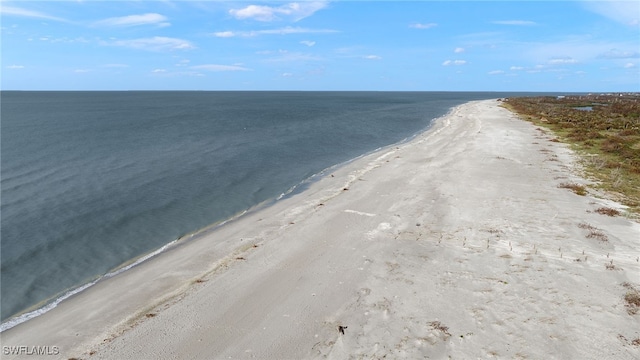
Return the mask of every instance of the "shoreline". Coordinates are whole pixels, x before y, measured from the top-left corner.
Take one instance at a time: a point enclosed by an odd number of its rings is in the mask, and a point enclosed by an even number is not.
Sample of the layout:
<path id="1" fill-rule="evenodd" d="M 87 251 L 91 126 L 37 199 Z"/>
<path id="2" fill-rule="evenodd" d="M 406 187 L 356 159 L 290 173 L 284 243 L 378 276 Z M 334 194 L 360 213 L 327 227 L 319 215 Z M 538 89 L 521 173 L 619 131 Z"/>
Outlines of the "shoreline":
<path id="1" fill-rule="evenodd" d="M 49 312 L 0 334 L 4 346 L 21 345 L 58 347 L 62 358 L 131 358 L 135 357 L 172 358 L 248 357 L 273 358 L 417 356 L 496 357 L 510 358 L 518 354 L 539 358 L 559 355 L 595 358 L 615 355 L 622 359 L 640 356 L 640 349 L 630 342 L 639 337 L 638 318 L 625 312 L 623 283 L 640 286 L 634 276 L 640 270 L 632 240 L 640 235 L 640 225 L 622 217 L 612 218 L 590 212 L 597 204 L 614 206 L 606 200 L 579 196 L 556 186 L 562 181 L 578 181 L 571 152 L 490 99 L 458 105 L 428 129 L 409 140 L 360 157 L 330 171 L 304 189 L 269 206 L 244 215 L 198 238 L 177 246 L 67 299 Z M 605 234 L 608 241 L 587 238 L 583 222 Z M 591 337 L 604 329 L 612 330 L 594 341 Z"/>
<path id="2" fill-rule="evenodd" d="M 304 179 L 275 198 L 265 200 L 230 217 L 213 223 L 179 237 L 153 250 L 128 260 L 104 274 L 90 281 L 64 291 L 60 295 L 43 301 L 7 319 L 0 324 L 0 334 L 5 331 L 44 314 L 52 310 L 63 301 L 82 292 L 102 281 L 118 275 L 139 265 L 144 262 L 184 244 L 189 241 L 196 241 L 228 223 L 240 220 L 246 214 L 262 210 L 271 206 L 280 201 L 296 195 L 304 191 L 332 171 L 348 165 L 362 158 L 408 142 L 423 133 L 429 130 L 438 119 L 445 117 L 454 109 L 452 108 L 443 116 L 433 119 L 426 129 L 420 131 L 396 143 L 378 148 L 353 158 L 326 168 Z"/>

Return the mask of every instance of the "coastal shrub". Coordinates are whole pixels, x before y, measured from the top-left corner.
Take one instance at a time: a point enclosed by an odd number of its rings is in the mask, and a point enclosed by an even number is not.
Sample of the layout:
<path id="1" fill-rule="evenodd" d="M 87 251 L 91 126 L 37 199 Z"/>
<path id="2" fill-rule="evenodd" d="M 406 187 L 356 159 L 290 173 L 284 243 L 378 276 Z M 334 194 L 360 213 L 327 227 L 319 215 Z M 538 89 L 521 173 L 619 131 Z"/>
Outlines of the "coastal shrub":
<path id="1" fill-rule="evenodd" d="M 592 229 L 596 229 L 595 227 L 589 224 L 585 223 L 582 223 L 578 224 L 578 226 L 579 228 L 591 230 Z"/>
<path id="2" fill-rule="evenodd" d="M 558 142 L 566 142 L 572 145 L 579 155 L 584 155 L 587 160 L 585 169 L 588 176 L 596 180 L 593 186 L 605 191 L 614 199 L 628 206 L 630 215 L 640 218 L 640 94 L 636 93 L 572 95 L 560 97 L 546 96 L 506 98 L 501 105 L 519 114 L 522 118 L 535 124 L 540 132 L 544 128 L 552 131 L 555 136 L 551 141 Z M 611 169 L 615 169 L 615 174 L 611 175 Z"/>
<path id="3" fill-rule="evenodd" d="M 608 241 L 608 237 L 599 229 L 589 224 L 585 223 L 581 223 L 577 226 L 590 232 L 585 236 L 588 238 L 594 238 L 598 240 L 603 242 L 607 242 Z M 616 267 L 612 267 L 611 269 L 612 269 Z"/>
<path id="4" fill-rule="evenodd" d="M 448 336 L 452 336 L 451 335 L 448 331 L 449 329 L 448 327 L 443 325 L 440 321 L 434 321 L 429 323 L 430 326 L 431 324 L 432 329 L 437 330 Z"/>
<path id="5" fill-rule="evenodd" d="M 625 305 L 629 314 L 632 315 L 637 314 L 640 309 L 640 292 L 634 286 L 627 282 L 625 282 L 621 285 L 628 290 L 627 291 L 624 297 Z"/>
<path id="6" fill-rule="evenodd" d="M 571 190 L 578 195 L 583 196 L 587 194 L 586 188 L 582 185 L 574 183 L 562 183 L 557 187 L 562 188 L 566 188 Z"/>
<path id="7" fill-rule="evenodd" d="M 602 242 L 606 242 L 608 241 L 608 237 L 602 232 L 598 230 L 591 230 L 587 236 L 585 237 L 590 238 L 594 238 Z"/>
<path id="8" fill-rule="evenodd" d="M 624 299 L 626 303 L 627 311 L 629 314 L 633 315 L 637 313 L 640 308 L 640 294 L 636 291 L 630 291 L 626 293 Z"/>
<path id="9" fill-rule="evenodd" d="M 609 136 L 602 142 L 601 147 L 602 151 L 613 153 L 618 152 L 624 148 L 625 143 L 622 137 L 618 136 Z"/>
<path id="10" fill-rule="evenodd" d="M 620 211 L 617 210 L 612 208 L 606 207 L 601 207 L 595 210 L 595 211 L 600 214 L 610 216 L 616 216 L 620 215 Z"/>
<path id="11" fill-rule="evenodd" d="M 640 132 L 638 129 L 634 129 L 626 128 L 624 130 L 620 131 L 617 135 L 622 137 L 635 136 L 640 136 Z"/>

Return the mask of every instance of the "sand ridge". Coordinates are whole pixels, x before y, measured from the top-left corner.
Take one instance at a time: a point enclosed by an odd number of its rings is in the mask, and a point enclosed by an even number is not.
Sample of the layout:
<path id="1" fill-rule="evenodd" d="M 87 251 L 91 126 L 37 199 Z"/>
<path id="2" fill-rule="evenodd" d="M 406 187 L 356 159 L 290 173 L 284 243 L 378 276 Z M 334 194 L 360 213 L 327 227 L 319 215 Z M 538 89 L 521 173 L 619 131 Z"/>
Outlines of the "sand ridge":
<path id="1" fill-rule="evenodd" d="M 122 359 L 128 358 L 271 359 L 327 358 L 332 359 L 410 358 L 639 359 L 640 314 L 633 315 L 623 298 L 630 290 L 640 289 L 639 224 L 622 216 L 610 217 L 595 212 L 596 208 L 620 206 L 608 200 L 576 194 L 557 185 L 564 182 L 584 182 L 570 149 L 498 105 L 499 101 L 489 100 L 464 103 L 410 142 L 383 149 L 339 168 L 301 193 L 224 226 L 201 239 L 187 243 L 69 300 L 49 313 L 1 334 L 3 345 L 24 344 L 61 346 L 61 358 Z"/>

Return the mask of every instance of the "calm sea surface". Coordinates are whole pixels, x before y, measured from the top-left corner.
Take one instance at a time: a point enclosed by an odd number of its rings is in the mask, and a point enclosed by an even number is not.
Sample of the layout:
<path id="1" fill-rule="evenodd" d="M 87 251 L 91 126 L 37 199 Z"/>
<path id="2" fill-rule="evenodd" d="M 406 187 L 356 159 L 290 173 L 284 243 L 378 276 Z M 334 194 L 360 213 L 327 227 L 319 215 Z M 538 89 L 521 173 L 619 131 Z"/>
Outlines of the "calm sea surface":
<path id="1" fill-rule="evenodd" d="M 133 259 L 156 250 L 181 236 L 229 218 L 256 205 L 302 189 L 309 178 L 323 170 L 384 146 L 398 142 L 428 128 L 434 118 L 444 115 L 451 107 L 470 100 L 513 96 L 519 94 L 412 92 L 4 92 L 1 96 L 1 315 L 4 329 L 51 308 L 68 293 L 111 273 Z"/>

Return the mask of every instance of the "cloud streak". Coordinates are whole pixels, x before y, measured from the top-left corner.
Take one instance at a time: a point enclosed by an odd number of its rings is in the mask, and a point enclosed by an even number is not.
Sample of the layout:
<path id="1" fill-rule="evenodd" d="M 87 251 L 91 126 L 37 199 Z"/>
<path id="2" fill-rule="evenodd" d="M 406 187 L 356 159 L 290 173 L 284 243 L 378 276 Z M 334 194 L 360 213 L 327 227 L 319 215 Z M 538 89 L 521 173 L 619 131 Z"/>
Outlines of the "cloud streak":
<path id="1" fill-rule="evenodd" d="M 261 5 L 250 5 L 240 9 L 232 9 L 228 12 L 234 17 L 241 20 L 250 19 L 258 21 L 267 22 L 285 19 L 290 19 L 294 21 L 298 21 L 312 15 L 316 12 L 324 8 L 329 4 L 325 1 L 306 1 L 304 2 L 294 2 L 282 5 L 277 7 Z"/>
<path id="2" fill-rule="evenodd" d="M 189 50 L 197 48 L 192 43 L 186 40 L 176 38 L 164 37 L 154 37 L 150 38 L 144 38 L 125 40 L 118 40 L 106 43 L 105 45 L 124 47 L 133 49 L 159 52 L 181 50 Z"/>
<path id="3" fill-rule="evenodd" d="M 574 64 L 578 62 L 576 59 L 569 57 L 564 57 L 560 58 L 553 58 L 548 61 L 549 64 L 559 65 L 566 64 Z"/>
<path id="4" fill-rule="evenodd" d="M 617 49 L 612 49 L 610 50 L 605 52 L 599 55 L 598 54 L 598 58 L 605 59 L 623 59 L 640 58 L 640 52 L 634 51 L 625 51 Z"/>
<path id="5" fill-rule="evenodd" d="M 4 15 L 26 17 L 33 18 L 50 20 L 62 22 L 69 22 L 66 19 L 54 16 L 44 13 L 16 7 L 6 6 L 2 5 L 4 6 L 0 6 L 0 14 Z"/>
<path id="6" fill-rule="evenodd" d="M 465 60 L 447 60 L 442 63 L 443 66 L 451 66 L 453 65 L 458 66 L 467 64 L 467 61 Z"/>
<path id="7" fill-rule="evenodd" d="M 419 29 L 428 29 L 436 27 L 438 25 L 435 23 L 424 23 L 426 24 L 418 23 L 414 23 L 409 25 L 410 28 Z"/>
<path id="8" fill-rule="evenodd" d="M 236 65 L 230 65 L 210 64 L 205 64 L 201 65 L 198 65 L 189 67 L 192 69 L 209 71 L 214 72 L 240 71 L 248 71 L 251 69 Z"/>
<path id="9" fill-rule="evenodd" d="M 160 14 L 154 13 L 146 13 L 146 14 L 123 16 L 124 17 L 113 17 L 98 21 L 93 24 L 95 26 L 118 27 L 125 27 L 147 25 L 157 25 L 163 27 L 170 26 L 167 17 Z"/>
<path id="10" fill-rule="evenodd" d="M 315 33 L 316 34 L 327 33 L 325 34 L 333 33 L 337 33 L 337 30 L 323 29 L 312 29 L 296 27 L 286 27 L 278 29 L 272 29 L 249 31 L 224 31 L 216 32 L 211 35 L 221 38 L 242 37 L 253 37 L 263 35 L 278 35 L 301 34 Z"/>
<path id="11" fill-rule="evenodd" d="M 640 16 L 639 7 L 637 1 L 586 1 L 582 3 L 586 9 L 593 12 L 610 19 L 621 24 L 633 27 L 640 27 Z"/>

